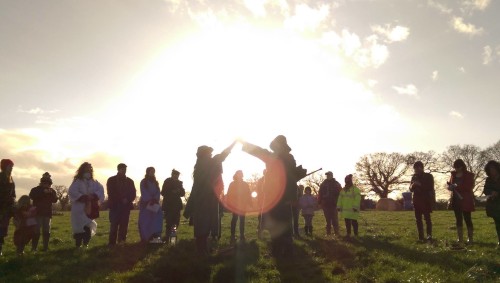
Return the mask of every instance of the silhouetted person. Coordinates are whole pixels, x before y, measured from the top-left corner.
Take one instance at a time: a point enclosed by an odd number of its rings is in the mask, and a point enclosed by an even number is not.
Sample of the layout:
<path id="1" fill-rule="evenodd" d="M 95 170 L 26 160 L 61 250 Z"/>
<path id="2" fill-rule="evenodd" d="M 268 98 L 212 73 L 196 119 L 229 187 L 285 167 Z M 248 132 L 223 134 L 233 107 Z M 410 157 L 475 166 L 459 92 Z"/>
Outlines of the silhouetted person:
<path id="1" fill-rule="evenodd" d="M 258 220 L 257 231 L 257 235 L 259 239 L 262 239 L 263 235 L 262 236 L 263 231 L 265 228 L 265 213 L 263 212 L 265 200 L 265 193 L 264 189 L 265 185 L 265 180 L 266 170 L 263 170 L 263 175 L 262 177 L 258 179 L 256 186 L 257 199 L 258 211 Z"/>
<path id="2" fill-rule="evenodd" d="M 304 219 L 305 223 L 304 230 L 306 235 L 312 236 L 313 230 L 313 225 L 312 221 L 317 205 L 317 201 L 316 197 L 311 194 L 312 192 L 311 188 L 309 186 L 305 188 L 305 194 L 301 196 L 298 202 L 298 206 L 302 211 L 302 215 Z"/>
<path id="3" fill-rule="evenodd" d="M 271 235 L 271 243 L 274 255 L 278 255 L 293 254 L 293 233 L 291 203 L 297 200 L 297 182 L 306 175 L 305 170 L 300 167 L 296 167 L 296 162 L 287 143 L 286 137 L 282 135 L 278 135 L 270 144 L 270 148 L 272 152 L 252 144 L 246 142 L 242 142 L 244 151 L 262 160 L 266 165 L 266 174 L 265 189 L 266 197 L 273 192 L 278 192 L 282 194 L 277 196 L 276 204 L 269 211 L 266 221 L 270 221 L 267 226 Z"/>
<path id="4" fill-rule="evenodd" d="M 13 239 L 17 254 L 20 255 L 24 254 L 24 249 L 27 244 L 34 239 L 37 224 L 36 217 L 37 213 L 37 209 L 31 203 L 30 196 L 24 195 L 19 198 L 15 212 L 14 217 L 15 230 Z"/>
<path id="5" fill-rule="evenodd" d="M 14 164 L 10 159 L 2 159 L 0 162 L 0 228 L 0 255 L 2 255 L 2 248 L 4 243 L 4 239 L 8 232 L 8 228 L 10 220 L 14 213 L 14 206 L 16 197 L 15 188 L 15 184 L 12 178 L 12 172 Z"/>
<path id="6" fill-rule="evenodd" d="M 108 205 L 109 209 L 110 230 L 109 235 L 108 245 L 112 246 L 116 244 L 116 242 L 120 243 L 125 242 L 127 237 L 130 214 L 130 210 L 133 209 L 133 203 L 136 197 L 136 188 L 133 180 L 126 176 L 127 165 L 121 163 L 117 165 L 117 174 L 109 178 L 107 182 Z"/>
<path id="7" fill-rule="evenodd" d="M 43 233 L 43 251 L 47 251 L 50 237 L 51 224 L 52 212 L 52 204 L 57 202 L 57 198 L 55 190 L 51 188 L 52 182 L 51 175 L 47 172 L 45 172 L 40 180 L 40 185 L 32 189 L 31 190 L 29 196 L 33 201 L 33 206 L 36 207 L 37 214 L 36 219 L 37 224 L 32 242 L 32 251 L 36 251 L 38 246 L 39 238 L 40 240 L 41 230 Z"/>
<path id="8" fill-rule="evenodd" d="M 245 241 L 244 231 L 245 229 L 245 213 L 247 209 L 252 203 L 250 187 L 243 179 L 243 173 L 240 169 L 234 173 L 233 180 L 230 184 L 225 198 L 226 206 L 232 212 L 231 229 L 231 243 L 235 243 L 236 239 L 235 235 L 236 225 L 239 218 L 239 227 L 239 231 L 240 241 Z"/>
<path id="9" fill-rule="evenodd" d="M 299 185 L 297 189 L 297 201 L 292 202 L 292 207 L 293 227 L 293 232 L 294 236 L 298 238 L 300 237 L 299 228 L 299 215 L 300 209 L 298 203 L 298 201 L 303 194 L 304 192 L 304 187 L 303 185 Z"/>
<path id="10" fill-rule="evenodd" d="M 96 232 L 97 228 L 97 224 L 94 219 L 98 217 L 99 210 L 98 203 L 104 201 L 104 191 L 103 187 L 98 181 L 94 179 L 94 173 L 92 165 L 87 162 L 83 162 L 77 171 L 73 181 L 68 190 L 69 198 L 71 202 L 71 219 L 72 229 L 75 241 L 76 247 L 80 248 L 82 244 L 87 247 L 92 237 Z"/>
<path id="11" fill-rule="evenodd" d="M 223 168 L 222 164 L 229 154 L 235 143 L 233 143 L 219 154 L 212 157 L 213 148 L 204 145 L 199 147 L 196 154 L 197 158 L 193 174 L 193 186 L 183 215 L 187 218 L 192 218 L 197 250 L 200 254 L 205 255 L 209 253 L 207 241 L 210 233 L 215 240 L 220 234 L 220 208 L 219 203 L 224 187 L 222 179 Z"/>
<path id="12" fill-rule="evenodd" d="M 183 204 L 181 198 L 185 196 L 185 190 L 183 187 L 183 182 L 179 180 L 180 172 L 174 169 L 173 169 L 171 173 L 171 177 L 167 178 L 164 182 L 162 186 L 161 194 L 163 197 L 162 210 L 163 208 L 166 225 L 166 238 L 168 238 L 174 226 L 178 227 L 180 223 L 180 213 L 183 207 Z"/>
<path id="13" fill-rule="evenodd" d="M 160 187 L 155 175 L 155 167 L 148 167 L 144 178 L 140 183 L 141 196 L 139 202 L 139 219 L 138 223 L 141 240 L 144 244 L 147 242 L 157 244 L 162 243 L 161 237 L 163 225 L 163 215 L 160 203 Z"/>
<path id="14" fill-rule="evenodd" d="M 432 240 L 432 226 L 431 215 L 435 197 L 434 180 L 432 174 L 424 172 L 424 164 L 420 161 L 416 161 L 413 166 L 415 174 L 412 177 L 410 187 L 410 191 L 413 192 L 413 203 L 419 241 Z M 426 223 L 426 230 L 427 238 L 424 238 L 424 231 L 422 219 L 423 215 Z"/>
<path id="15" fill-rule="evenodd" d="M 327 235 L 331 235 L 331 229 L 333 225 L 335 235 L 339 235 L 339 227 L 337 207 L 337 203 L 339 195 L 342 189 L 340 183 L 335 180 L 331 171 L 325 172 L 326 178 L 321 184 L 318 194 L 318 201 L 321 206 L 323 210 L 326 223 L 326 231 Z"/>
<path id="16" fill-rule="evenodd" d="M 483 193 L 488 196 L 487 202 L 487 206 L 486 211 L 488 216 L 493 218 L 495 223 L 498 240 L 497 248 L 500 248 L 500 163 L 495 161 L 490 161 L 485 165 L 485 170 L 487 177 L 484 187 Z"/>
<path id="17" fill-rule="evenodd" d="M 346 231 L 346 237 L 350 239 L 351 233 L 351 225 L 355 236 L 358 236 L 358 223 L 357 221 L 359 217 L 361 197 L 360 190 L 354 185 L 352 180 L 353 176 L 350 174 L 345 177 L 345 186 L 340 193 L 339 196 L 337 205 L 340 212 L 345 221 Z"/>
<path id="18" fill-rule="evenodd" d="M 454 212 L 456 220 L 456 226 L 459 244 L 463 244 L 463 221 L 465 220 L 468 232 L 468 239 L 467 244 L 473 244 L 473 226 L 471 214 L 475 209 L 474 204 L 474 197 L 473 190 L 475 182 L 474 179 L 474 174 L 468 171 L 463 159 L 457 159 L 453 164 L 454 171 L 451 172 L 451 177 L 448 183 L 448 188 L 452 193 L 451 201 L 450 205 Z"/>

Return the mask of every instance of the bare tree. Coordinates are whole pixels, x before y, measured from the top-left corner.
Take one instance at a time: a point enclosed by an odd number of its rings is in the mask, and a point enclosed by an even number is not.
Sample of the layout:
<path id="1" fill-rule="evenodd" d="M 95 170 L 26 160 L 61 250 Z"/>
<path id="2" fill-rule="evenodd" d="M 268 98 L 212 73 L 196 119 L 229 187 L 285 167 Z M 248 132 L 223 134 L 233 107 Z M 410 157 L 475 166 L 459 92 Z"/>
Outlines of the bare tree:
<path id="1" fill-rule="evenodd" d="M 485 150 L 486 154 L 488 160 L 493 160 L 500 161 L 500 141 L 498 141 L 498 142 L 492 145 Z"/>
<path id="2" fill-rule="evenodd" d="M 70 199 L 69 201 L 68 189 L 66 186 L 62 185 L 57 185 L 52 188 L 55 190 L 57 199 L 58 200 L 62 211 L 65 211 L 67 208 L 69 204 Z"/>
<path id="3" fill-rule="evenodd" d="M 262 176 L 262 174 L 253 173 L 252 176 L 246 179 L 245 178 L 245 182 L 249 185 L 250 189 L 252 192 L 256 190 L 257 184 L 259 180 Z"/>
<path id="4" fill-rule="evenodd" d="M 475 175 L 474 179 L 475 183 L 474 192 L 475 193 L 482 187 L 486 177 L 484 173 L 484 167 L 488 159 L 488 156 L 486 151 L 477 146 L 468 144 L 470 145 L 455 145 L 449 146 L 445 152 L 441 156 L 441 161 L 444 172 L 448 173 L 452 171 L 453 169 L 452 165 L 456 159 L 461 159 L 466 163 L 467 169 Z"/>
<path id="5" fill-rule="evenodd" d="M 408 169 L 413 165 L 407 156 L 400 153 L 389 153 L 379 152 L 362 156 L 356 164 L 356 176 L 360 186 L 366 192 L 372 191 L 382 198 L 387 198 L 389 193 L 396 189 L 401 185 L 409 182 L 407 176 Z"/>
<path id="6" fill-rule="evenodd" d="M 416 161 L 421 161 L 423 164 L 426 172 L 431 173 L 444 173 L 442 168 L 442 164 L 440 164 L 440 157 L 436 152 L 432 151 L 427 151 L 429 152 L 414 152 L 407 155 L 407 161 L 409 165 L 413 165 Z"/>
<path id="7" fill-rule="evenodd" d="M 319 188 L 322 182 L 326 179 L 324 174 L 320 173 L 315 173 L 313 174 L 308 176 L 303 179 L 302 179 L 301 183 L 306 187 L 308 186 L 312 188 L 313 194 L 317 194 L 319 190 Z"/>

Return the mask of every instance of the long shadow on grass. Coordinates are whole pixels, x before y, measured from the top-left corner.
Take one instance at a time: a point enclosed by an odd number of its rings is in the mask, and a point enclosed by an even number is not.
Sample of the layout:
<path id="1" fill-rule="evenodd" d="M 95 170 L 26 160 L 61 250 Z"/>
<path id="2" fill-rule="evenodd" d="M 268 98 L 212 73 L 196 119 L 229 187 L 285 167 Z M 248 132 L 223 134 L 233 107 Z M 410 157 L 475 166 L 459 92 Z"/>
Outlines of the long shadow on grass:
<path id="1" fill-rule="evenodd" d="M 334 268 L 331 273 L 334 275 L 345 273 L 347 269 L 355 268 L 357 266 L 369 264 L 366 258 L 362 263 L 356 261 L 356 255 L 353 251 L 353 249 L 348 247 L 345 242 L 337 240 L 328 239 L 320 238 L 306 238 L 304 240 L 311 249 L 317 256 L 322 258 L 329 262 L 335 262 L 338 264 L 334 264 Z"/>
<path id="2" fill-rule="evenodd" d="M 147 266 L 141 271 L 135 274 L 130 280 L 130 282 L 245 282 L 257 275 L 245 267 L 255 264 L 258 260 L 260 255 L 258 247 L 255 242 L 251 242 L 233 247 L 225 247 L 217 254 L 206 257 L 198 255 L 195 249 L 195 245 L 193 240 L 182 240 L 176 245 L 162 251 L 160 258 L 152 264 Z"/>
<path id="3" fill-rule="evenodd" d="M 16 271 L 18 272 L 11 272 L 3 278 L 8 282 L 19 282 L 20 280 L 24 282 L 34 281 L 38 278 L 43 278 L 51 282 L 79 282 L 90 281 L 105 278 L 108 274 L 113 273 L 125 272 L 132 269 L 138 262 L 150 253 L 155 251 L 158 247 L 146 246 L 140 243 L 121 245 L 111 249 L 106 246 L 102 246 L 92 247 L 88 249 L 78 249 L 74 248 L 64 249 L 60 249 L 34 255 L 26 255 L 22 257 L 15 258 L 3 264 L 2 269 L 7 270 Z"/>

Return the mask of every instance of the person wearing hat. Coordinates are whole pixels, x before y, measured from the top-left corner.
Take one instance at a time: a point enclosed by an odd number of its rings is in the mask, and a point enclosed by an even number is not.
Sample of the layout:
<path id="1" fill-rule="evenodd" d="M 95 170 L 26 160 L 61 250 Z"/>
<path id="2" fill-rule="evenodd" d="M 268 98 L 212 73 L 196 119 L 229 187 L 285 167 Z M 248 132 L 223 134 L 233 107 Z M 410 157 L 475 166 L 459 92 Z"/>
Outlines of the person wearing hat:
<path id="1" fill-rule="evenodd" d="M 286 137 L 282 135 L 278 135 L 270 144 L 271 151 L 241 140 L 243 145 L 242 150 L 260 159 L 265 163 L 266 169 L 266 178 L 264 191 L 266 192 L 266 203 L 272 203 L 272 207 L 267 214 L 266 220 L 271 237 L 271 243 L 273 254 L 279 256 L 293 255 L 293 229 L 292 222 L 293 218 L 291 204 L 297 201 L 297 182 L 305 176 L 305 169 L 296 166 L 296 161 L 291 153 L 291 149 L 287 143 Z"/>
<path id="2" fill-rule="evenodd" d="M 424 172 L 424 164 L 420 161 L 416 161 L 413 166 L 415 174 L 411 177 L 410 191 L 413 192 L 413 203 L 419 241 L 432 240 L 432 226 L 431 215 L 435 197 L 434 180 L 432 174 Z M 423 215 L 426 223 L 426 230 L 427 238 L 424 238 L 424 234 L 422 218 Z"/>
<path id="3" fill-rule="evenodd" d="M 230 153 L 236 142 L 234 142 L 219 154 L 212 156 L 213 148 L 204 145 L 199 147 L 196 154 L 197 158 L 194 168 L 193 177 L 193 184 L 191 192 L 183 214 L 185 218 L 191 219 L 194 227 L 194 234 L 198 253 L 202 255 L 209 255 L 208 242 L 208 237 L 212 234 L 213 239 L 217 239 L 220 234 L 220 200 L 223 192 L 224 186 L 222 179 L 223 168 L 222 163 Z"/>
<path id="4" fill-rule="evenodd" d="M 12 172 L 14 164 L 11 159 L 2 159 L 0 162 L 0 255 L 2 255 L 2 248 L 4 243 L 4 239 L 8 232 L 8 228 L 10 219 L 13 215 L 15 207 L 14 207 L 16 196 L 15 188 L 15 184 L 12 177 Z"/>
<path id="5" fill-rule="evenodd" d="M 167 178 L 164 182 L 162 186 L 161 195 L 163 196 L 162 209 L 163 209 L 166 226 L 166 238 L 167 240 L 171 232 L 174 227 L 178 228 L 180 223 L 180 212 L 183 208 L 183 204 L 181 198 L 185 196 L 185 190 L 183 187 L 183 182 L 179 180 L 180 172 L 174 169 L 173 169 L 171 173 L 171 177 Z"/>
<path id="6" fill-rule="evenodd" d="M 321 206 L 323 210 L 326 223 L 326 234 L 331 236 L 331 229 L 333 225 L 335 235 L 339 235 L 339 225 L 337 207 L 337 203 L 339 195 L 342 189 L 342 187 L 338 181 L 333 177 L 333 173 L 331 171 L 325 172 L 326 178 L 321 184 L 318 193 L 318 202 Z"/>
<path id="7" fill-rule="evenodd" d="M 43 251 L 47 251 L 49 242 L 51 226 L 52 210 L 52 204 L 57 202 L 57 198 L 56 191 L 51 187 L 52 183 L 51 175 L 47 172 L 45 172 L 40 180 L 39 186 L 32 188 L 28 196 L 33 200 L 33 205 L 36 209 L 37 213 L 36 218 L 37 225 L 35 231 L 32 241 L 32 251 L 37 251 L 38 244 L 40 237 L 42 231 L 43 233 Z"/>
<path id="8" fill-rule="evenodd" d="M 347 235 L 345 236 L 350 239 L 351 233 L 351 225 L 353 229 L 355 236 L 358 236 L 358 223 L 357 221 L 359 217 L 361 197 L 360 190 L 353 183 L 353 177 L 351 173 L 345 177 L 345 186 L 339 194 L 337 206 L 338 206 L 338 210 L 341 214 L 345 221 L 346 231 Z"/>
<path id="9" fill-rule="evenodd" d="M 136 188 L 133 180 L 126 176 L 127 166 L 123 163 L 117 164 L 117 175 L 108 178 L 106 186 L 107 188 L 109 213 L 110 227 L 108 246 L 112 246 L 115 245 L 118 239 L 118 243 L 125 242 L 127 237 L 130 214 L 130 210 L 133 209 L 133 203 L 136 197 Z"/>

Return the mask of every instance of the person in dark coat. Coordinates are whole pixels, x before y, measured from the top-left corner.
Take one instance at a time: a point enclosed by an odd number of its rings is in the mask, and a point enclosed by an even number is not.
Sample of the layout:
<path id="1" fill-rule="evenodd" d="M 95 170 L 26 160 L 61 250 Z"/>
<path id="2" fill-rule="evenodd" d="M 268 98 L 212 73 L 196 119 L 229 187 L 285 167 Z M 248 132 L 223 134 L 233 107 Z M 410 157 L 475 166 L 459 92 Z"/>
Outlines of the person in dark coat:
<path id="1" fill-rule="evenodd" d="M 12 172 L 14 164 L 10 159 L 2 159 L 0 162 L 0 255 L 2 255 L 2 248 L 4 243 L 4 239 L 8 233 L 8 229 L 10 220 L 14 213 L 15 208 L 14 204 L 16 199 L 15 184 L 12 177 Z"/>
<path id="2" fill-rule="evenodd" d="M 299 227 L 299 215 L 300 209 L 298 204 L 298 200 L 301 198 L 304 193 L 304 187 L 303 185 L 299 185 L 297 189 L 297 201 L 293 202 L 292 205 L 293 228 L 293 235 L 298 238 L 300 238 Z"/>
<path id="3" fill-rule="evenodd" d="M 208 238 L 211 233 L 215 240 L 219 236 L 214 234 L 220 233 L 220 228 L 219 224 L 220 218 L 220 200 L 224 187 L 222 179 L 223 168 L 222 163 L 230 153 L 236 142 L 234 142 L 219 154 L 212 156 L 213 148 L 204 145 L 199 147 L 196 154 L 197 158 L 193 174 L 193 186 L 183 214 L 187 219 L 192 219 L 197 250 L 201 255 L 209 255 L 208 244 Z"/>
<path id="4" fill-rule="evenodd" d="M 245 215 L 246 211 L 250 208 L 252 201 L 250 188 L 248 184 L 243 179 L 243 173 L 241 170 L 237 170 L 233 176 L 233 182 L 230 183 L 225 199 L 226 208 L 227 208 L 232 212 L 231 229 L 231 243 L 236 243 L 235 231 L 237 222 L 239 218 L 240 224 L 239 222 L 240 241 L 243 242 L 245 241 L 244 231 L 245 229 Z"/>
<path id="5" fill-rule="evenodd" d="M 333 225 L 335 235 L 339 235 L 339 226 L 337 206 L 338 199 L 341 191 L 342 187 L 338 181 L 333 177 L 333 173 L 331 171 L 325 172 L 326 178 L 321 184 L 318 193 L 318 202 L 321 206 L 323 210 L 326 222 L 326 234 L 331 236 L 331 229 Z"/>
<path id="6" fill-rule="evenodd" d="M 265 198 L 265 193 L 264 189 L 265 185 L 265 179 L 266 171 L 264 168 L 263 172 L 263 176 L 262 177 L 258 179 L 256 186 L 257 199 L 258 211 L 258 216 L 257 235 L 259 239 L 263 239 L 263 232 L 265 227 L 265 223 L 264 222 L 265 216 L 264 209 L 265 209 L 264 205 L 266 197 Z"/>
<path id="7" fill-rule="evenodd" d="M 108 245 L 112 246 L 118 243 L 125 242 L 127 237 L 130 214 L 130 210 L 133 209 L 133 203 L 136 197 L 136 188 L 133 180 L 126 176 L 127 165 L 121 162 L 117 167 L 117 175 L 108 178 L 106 186 L 107 188 L 109 213 L 110 227 L 109 238 Z"/>
<path id="8" fill-rule="evenodd" d="M 500 163 L 496 161 L 489 161 L 486 165 L 484 170 L 485 170 L 487 176 L 483 192 L 488 197 L 487 201 L 491 207 L 491 211 L 487 207 L 487 215 L 493 218 L 495 223 L 498 240 L 497 248 L 500 248 Z"/>
<path id="9" fill-rule="evenodd" d="M 36 218 L 37 224 L 34 235 L 32 241 L 32 251 L 37 251 L 39 239 L 42 231 L 43 233 L 43 251 L 47 251 L 50 237 L 51 224 L 52 212 L 52 204 L 57 202 L 57 198 L 56 191 L 51 188 L 52 182 L 51 175 L 47 172 L 45 172 L 40 180 L 40 185 L 32 189 L 31 190 L 29 196 L 33 201 L 33 206 L 36 207 L 37 213 Z"/>
<path id="10" fill-rule="evenodd" d="M 32 241 L 35 235 L 35 231 L 37 228 L 37 220 L 36 222 L 37 209 L 31 203 L 30 196 L 24 195 L 19 198 L 18 202 L 17 207 L 14 214 L 14 223 L 16 227 L 13 238 L 16 249 L 17 254 L 20 255 L 24 254 L 24 249 L 27 244 Z"/>
<path id="11" fill-rule="evenodd" d="M 426 223 L 426 232 L 428 241 L 432 240 L 432 226 L 431 215 L 435 198 L 434 179 L 432 174 L 424 172 L 424 164 L 420 161 L 416 161 L 413 166 L 415 174 L 412 177 L 410 187 L 410 191 L 413 192 L 413 203 L 418 235 L 419 241 L 425 241 L 423 226 L 422 217 L 423 215 Z"/>
<path id="12" fill-rule="evenodd" d="M 181 198 L 185 196 L 185 190 L 183 187 L 183 182 L 179 180 L 180 172 L 174 169 L 173 169 L 171 173 L 171 177 L 167 178 L 164 182 L 162 186 L 161 194 L 163 197 L 162 207 L 166 224 L 166 238 L 167 240 L 171 231 L 174 226 L 178 228 L 180 221 L 180 213 L 183 207 L 183 204 Z"/>
<path id="13" fill-rule="evenodd" d="M 474 174 L 468 171 L 463 159 L 456 159 L 453 165 L 454 171 L 451 172 L 451 177 L 448 183 L 448 189 L 452 193 L 450 206 L 453 210 L 455 215 L 458 240 L 459 245 L 463 243 L 463 223 L 464 219 L 467 227 L 468 235 L 467 244 L 473 244 L 473 226 L 471 214 L 475 210 L 474 203 L 474 195 L 473 190 L 475 183 Z"/>
<path id="14" fill-rule="evenodd" d="M 293 232 L 292 219 L 293 219 L 291 206 L 293 202 L 297 201 L 297 182 L 306 175 L 306 171 L 301 166 L 297 167 L 294 157 L 291 153 L 291 148 L 289 147 L 285 136 L 279 134 L 270 144 L 270 148 L 272 152 L 247 142 L 242 142 L 244 151 L 262 160 L 266 166 L 266 177 L 264 187 L 266 194 L 265 206 L 272 204 L 271 208 L 267 214 L 266 225 L 270 233 L 272 249 L 275 256 L 289 255 L 293 254 Z"/>

